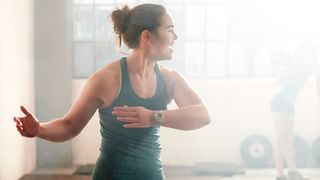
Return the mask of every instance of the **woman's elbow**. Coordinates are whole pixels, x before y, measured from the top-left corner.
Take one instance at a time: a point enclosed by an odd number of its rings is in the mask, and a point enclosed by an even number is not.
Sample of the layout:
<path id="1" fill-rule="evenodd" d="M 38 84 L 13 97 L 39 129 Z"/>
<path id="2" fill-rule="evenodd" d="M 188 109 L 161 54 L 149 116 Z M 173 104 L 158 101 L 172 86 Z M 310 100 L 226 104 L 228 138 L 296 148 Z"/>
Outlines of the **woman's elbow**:
<path id="1" fill-rule="evenodd" d="M 207 107 L 204 106 L 203 109 L 204 107 L 204 112 L 202 113 L 203 115 L 202 122 L 205 124 L 203 125 L 207 125 L 210 124 L 212 120 L 209 112 L 207 108 Z"/>
<path id="2" fill-rule="evenodd" d="M 70 140 L 71 139 L 77 136 L 81 131 L 74 123 L 71 123 L 73 122 L 65 119 L 64 119 L 63 123 L 64 121 L 65 132 L 66 132 L 64 136 L 65 137 L 64 141 Z"/>
<path id="3" fill-rule="evenodd" d="M 203 121 L 202 121 L 204 126 L 205 126 L 211 123 L 211 117 L 209 116 L 205 117 L 204 117 Z"/>

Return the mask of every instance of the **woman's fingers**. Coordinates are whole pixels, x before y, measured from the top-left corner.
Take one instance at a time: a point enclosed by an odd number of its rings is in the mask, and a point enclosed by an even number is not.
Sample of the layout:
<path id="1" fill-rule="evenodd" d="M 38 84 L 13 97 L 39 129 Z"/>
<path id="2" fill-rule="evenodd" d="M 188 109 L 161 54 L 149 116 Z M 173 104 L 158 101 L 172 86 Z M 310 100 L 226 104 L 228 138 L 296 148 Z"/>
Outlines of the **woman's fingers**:
<path id="1" fill-rule="evenodd" d="M 21 135 L 28 137 L 30 137 L 28 133 L 31 130 L 35 127 L 34 120 L 33 122 L 30 118 L 22 117 L 14 117 L 14 120 L 16 123 L 17 130 L 19 131 Z"/>
<path id="2" fill-rule="evenodd" d="M 21 104 L 20 108 L 23 113 L 27 116 L 31 116 L 32 114 L 22 105 Z"/>
<path id="3" fill-rule="evenodd" d="M 22 126 L 23 125 L 19 118 L 15 117 L 14 116 L 14 121 L 15 121 L 17 125 Z"/>
<path id="4" fill-rule="evenodd" d="M 30 119 L 26 118 L 20 118 L 18 119 L 22 122 L 22 126 L 25 127 L 30 127 L 31 123 L 30 124 Z"/>
<path id="5" fill-rule="evenodd" d="M 16 124 L 16 127 L 19 133 L 23 136 L 27 136 L 27 135 L 24 131 L 23 127 L 20 125 Z"/>
<path id="6" fill-rule="evenodd" d="M 126 123 L 125 125 L 122 125 L 126 128 L 147 128 L 152 126 L 152 121 L 151 123 L 150 117 L 151 111 L 143 107 L 142 107 L 136 106 L 138 107 L 114 107 L 113 112 L 112 110 L 112 115 L 117 116 L 117 119 L 118 121 Z"/>
<path id="7" fill-rule="evenodd" d="M 16 127 L 18 131 L 22 136 L 29 137 L 33 137 L 37 134 L 35 134 L 37 126 L 36 122 L 37 123 L 38 123 L 34 118 L 29 116 L 30 117 L 14 117 L 14 122 L 16 123 Z"/>
<path id="8" fill-rule="evenodd" d="M 124 124 L 123 127 L 126 128 L 146 128 L 149 126 L 141 123 L 130 123 L 128 124 Z"/>
<path id="9" fill-rule="evenodd" d="M 23 131 L 23 127 L 18 124 L 16 124 L 16 128 L 17 128 L 19 132 L 22 131 Z"/>
<path id="10" fill-rule="evenodd" d="M 114 110 L 113 112 L 112 110 L 112 115 L 116 116 L 125 117 L 137 117 L 137 113 L 136 112 L 132 112 L 119 110 Z"/>
<path id="11" fill-rule="evenodd" d="M 25 133 L 23 128 L 20 126 L 16 125 L 17 130 L 21 133 Z"/>
<path id="12" fill-rule="evenodd" d="M 28 137 L 26 133 L 22 130 L 21 130 L 18 128 L 17 128 L 19 132 L 22 136 Z"/>
<path id="13" fill-rule="evenodd" d="M 138 118 L 130 117 L 117 117 L 117 120 L 121 122 L 131 123 L 133 122 L 137 122 L 140 120 Z"/>
<path id="14" fill-rule="evenodd" d="M 35 121 L 37 121 L 32 117 L 14 117 L 14 121 L 17 123 L 18 123 L 22 126 L 33 126 Z"/>
<path id="15" fill-rule="evenodd" d="M 112 110 L 123 111 L 134 112 L 138 110 L 140 107 L 135 107 L 121 106 L 123 107 L 119 106 L 118 107 L 114 107 L 114 109 Z"/>

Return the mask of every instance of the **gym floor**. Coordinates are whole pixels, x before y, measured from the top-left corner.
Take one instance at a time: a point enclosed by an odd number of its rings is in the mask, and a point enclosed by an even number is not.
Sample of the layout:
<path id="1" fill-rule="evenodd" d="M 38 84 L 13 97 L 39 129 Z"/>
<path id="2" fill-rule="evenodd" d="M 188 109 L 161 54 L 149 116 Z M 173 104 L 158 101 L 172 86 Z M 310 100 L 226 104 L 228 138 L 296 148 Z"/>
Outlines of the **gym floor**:
<path id="1" fill-rule="evenodd" d="M 230 179 L 243 180 L 275 180 L 275 169 L 246 169 L 245 174 L 241 175 L 235 175 L 231 177 L 213 176 L 197 176 L 191 173 L 190 168 L 165 168 L 165 173 L 168 180 L 226 180 Z M 20 180 L 91 180 L 91 175 L 73 175 L 78 167 L 76 166 L 66 168 L 48 169 L 37 169 L 33 171 L 33 172 L 22 177 Z M 310 180 L 320 180 L 320 168 L 305 168 L 300 170 L 302 173 L 310 178 Z"/>

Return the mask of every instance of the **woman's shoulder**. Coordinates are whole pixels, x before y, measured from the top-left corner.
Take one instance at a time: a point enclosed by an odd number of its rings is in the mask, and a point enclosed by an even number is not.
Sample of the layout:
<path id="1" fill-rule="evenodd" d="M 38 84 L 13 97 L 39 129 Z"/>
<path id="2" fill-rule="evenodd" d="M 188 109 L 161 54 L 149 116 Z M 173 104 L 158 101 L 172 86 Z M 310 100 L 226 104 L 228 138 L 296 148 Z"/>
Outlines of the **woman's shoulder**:
<path id="1" fill-rule="evenodd" d="M 167 79 L 173 82 L 178 79 L 181 78 L 183 78 L 183 75 L 177 71 L 163 65 L 159 65 L 159 68 L 162 75 Z"/>
<path id="2" fill-rule="evenodd" d="M 170 103 L 173 98 L 173 90 L 176 83 L 182 80 L 183 82 L 184 78 L 183 75 L 177 71 L 174 70 L 170 68 L 163 65 L 159 65 L 159 68 L 161 73 L 163 77 L 167 88 L 167 92 L 169 97 L 168 103 Z"/>
<path id="3" fill-rule="evenodd" d="M 107 64 L 96 71 L 92 76 L 94 76 L 105 79 L 105 78 L 109 79 L 107 78 L 115 78 L 113 77 L 120 73 L 120 61 L 118 58 L 117 60 L 113 60 L 113 61 Z"/>
<path id="4" fill-rule="evenodd" d="M 94 90 L 93 93 L 104 101 L 104 103 L 109 103 L 111 97 L 111 100 L 116 94 L 119 86 L 119 82 L 120 76 L 119 77 L 120 71 L 120 64 L 119 60 L 115 60 L 110 63 L 99 69 L 89 77 L 87 82 L 90 88 Z"/>
<path id="5" fill-rule="evenodd" d="M 112 86 L 119 78 L 120 67 L 119 63 L 120 64 L 119 60 L 115 60 L 110 63 L 102 67 L 95 72 L 90 76 L 89 77 L 87 81 L 88 81 L 88 83 L 96 86 L 100 88 L 102 87 L 100 86 Z"/>

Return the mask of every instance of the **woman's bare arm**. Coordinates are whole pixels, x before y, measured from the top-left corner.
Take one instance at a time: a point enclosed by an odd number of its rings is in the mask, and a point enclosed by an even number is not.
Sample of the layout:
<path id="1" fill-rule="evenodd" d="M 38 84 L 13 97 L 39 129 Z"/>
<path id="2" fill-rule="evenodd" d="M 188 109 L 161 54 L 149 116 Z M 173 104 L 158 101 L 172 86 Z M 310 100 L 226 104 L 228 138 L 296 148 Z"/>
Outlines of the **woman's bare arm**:
<path id="1" fill-rule="evenodd" d="M 188 84 L 181 75 L 176 72 L 170 72 L 166 70 L 166 76 L 165 76 L 169 98 L 173 97 L 179 107 L 178 109 L 170 110 L 163 110 L 164 116 L 163 122 L 160 124 L 163 126 L 183 130 L 191 130 L 200 128 L 210 123 L 211 119 L 208 110 L 206 106 L 199 96 Z M 113 110 L 112 115 L 117 116 L 117 120 L 124 123 L 123 126 L 125 128 L 147 128 L 156 125 L 158 126 L 159 124 L 155 122 L 154 117 L 155 111 L 147 109 L 141 106 L 135 106 L 131 107 L 126 106 L 122 107 L 115 107 Z"/>
<path id="2" fill-rule="evenodd" d="M 200 128 L 210 123 L 211 119 L 207 108 L 205 104 L 201 99 L 199 95 L 194 91 L 184 78 L 180 74 L 176 72 L 172 72 L 171 76 L 174 80 L 173 85 L 173 97 L 176 103 L 180 107 L 177 109 L 164 111 L 164 118 L 162 126 L 167 127 L 184 130 L 191 130 Z"/>
<path id="3" fill-rule="evenodd" d="M 64 117 L 53 120 L 45 123 L 41 123 L 39 131 L 38 137 L 48 140 L 53 141 L 65 141 L 70 139 L 78 135 L 92 117 L 96 111 L 98 107 L 104 104 L 100 97 L 101 87 L 101 77 L 99 74 L 95 74 L 89 78 L 86 83 L 80 95 L 69 111 Z"/>
<path id="4" fill-rule="evenodd" d="M 103 87 L 105 84 L 100 82 L 102 81 L 106 83 L 110 82 L 114 74 L 110 73 L 106 73 L 102 76 L 101 73 L 97 72 L 88 79 L 80 95 L 73 105 L 69 111 L 65 116 L 61 118 L 57 118 L 47 122 L 41 123 L 36 119 L 36 117 L 26 110 L 25 111 L 26 117 L 15 118 L 16 124 L 18 130 L 22 136 L 31 137 L 36 136 L 40 138 L 55 142 L 60 142 L 68 140 L 78 135 L 88 122 L 97 110 L 103 103 L 102 97 L 102 93 L 107 93 Z M 111 79 L 109 81 L 103 77 L 107 77 Z"/>

